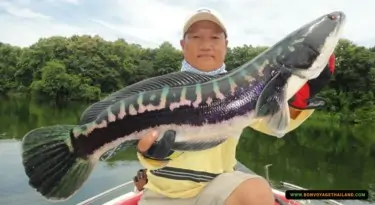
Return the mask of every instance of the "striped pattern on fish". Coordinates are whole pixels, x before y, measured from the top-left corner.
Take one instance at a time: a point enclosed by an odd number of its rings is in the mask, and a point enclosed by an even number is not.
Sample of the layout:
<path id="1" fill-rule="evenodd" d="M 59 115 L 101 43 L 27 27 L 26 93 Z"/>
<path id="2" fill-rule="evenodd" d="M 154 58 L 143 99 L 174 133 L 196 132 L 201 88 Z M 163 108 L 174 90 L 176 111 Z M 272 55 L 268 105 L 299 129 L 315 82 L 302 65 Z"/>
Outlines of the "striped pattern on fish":
<path id="1" fill-rule="evenodd" d="M 32 130 L 25 135 L 22 142 L 22 159 L 26 174 L 29 178 L 29 184 L 45 197 L 51 200 L 63 200 L 69 198 L 80 189 L 89 176 L 100 156 L 109 150 L 125 143 L 134 144 L 150 129 L 157 129 L 162 135 L 165 130 L 172 129 L 176 131 L 176 139 L 173 145 L 174 150 L 197 150 L 208 149 L 222 143 L 229 136 L 238 137 L 244 127 L 248 126 L 253 120 L 262 120 L 265 124 L 275 135 L 280 137 L 285 134 L 289 121 L 289 112 L 287 100 L 293 96 L 308 80 L 314 78 L 320 74 L 326 65 L 339 40 L 346 16 L 341 12 L 334 12 L 323 16 L 305 25 L 239 68 L 221 76 L 208 77 L 203 75 L 186 72 L 179 72 L 145 80 L 114 93 L 105 99 L 89 107 L 84 113 L 78 125 L 58 125 L 39 128 Z"/>
<path id="2" fill-rule="evenodd" d="M 237 84 L 231 85 L 229 79 L 233 77 L 224 76 L 220 78 L 209 81 L 203 84 L 198 84 L 190 86 L 178 87 L 165 87 L 157 91 L 147 91 L 123 99 L 110 106 L 101 113 L 96 120 L 91 123 L 80 126 L 73 130 L 74 137 L 73 142 L 85 144 L 85 146 L 76 145 L 81 148 L 83 156 L 91 153 L 100 148 L 86 142 L 96 139 L 100 140 L 102 145 L 123 137 L 121 141 L 138 139 L 152 128 L 157 130 L 161 133 L 166 130 L 171 129 L 175 129 L 176 133 L 176 140 L 175 149 L 186 150 L 197 150 L 201 148 L 208 148 L 217 145 L 216 137 L 221 142 L 220 136 L 210 137 L 207 131 L 219 126 L 222 133 L 228 136 L 232 134 L 239 135 L 244 127 L 248 125 L 253 117 L 257 100 L 265 84 L 270 80 L 271 74 L 267 74 L 268 78 L 259 77 L 259 71 L 264 72 L 263 69 L 256 70 L 254 66 L 253 73 L 240 72 L 241 77 L 234 78 Z M 226 124 L 237 124 L 236 129 L 222 128 Z M 112 135 L 102 138 L 109 130 L 115 130 Z M 190 142 L 196 144 L 201 143 L 202 147 L 188 146 Z M 277 68 L 268 67 L 266 70 L 276 73 Z M 235 86 L 235 92 L 231 92 L 231 87 Z M 188 144 L 184 145 L 185 140 Z M 212 141 L 213 145 L 209 146 Z"/>

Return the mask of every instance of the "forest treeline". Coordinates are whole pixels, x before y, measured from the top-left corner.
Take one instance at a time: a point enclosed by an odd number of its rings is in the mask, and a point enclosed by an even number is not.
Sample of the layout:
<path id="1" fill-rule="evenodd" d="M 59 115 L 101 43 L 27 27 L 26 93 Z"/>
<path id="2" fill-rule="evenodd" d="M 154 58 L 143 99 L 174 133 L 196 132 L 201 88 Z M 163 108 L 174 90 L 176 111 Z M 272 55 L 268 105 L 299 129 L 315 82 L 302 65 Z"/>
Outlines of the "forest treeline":
<path id="1" fill-rule="evenodd" d="M 26 48 L 22 48 L 6 44 L 0 43 L 0 95 L 6 95 L 12 93 L 19 93 L 32 96 L 35 98 L 55 102 L 76 100 L 81 101 L 94 101 L 125 86 L 139 81 L 146 78 L 165 74 L 179 70 L 181 65 L 182 55 L 181 51 L 173 47 L 169 42 L 164 42 L 156 49 L 144 48 L 137 44 L 131 44 L 122 39 L 114 41 L 107 41 L 99 36 L 76 35 L 68 38 L 59 36 L 39 39 L 36 43 Z M 319 95 L 327 100 L 328 104 L 324 109 L 330 113 L 335 113 L 348 120 L 372 121 L 375 115 L 374 95 L 375 91 L 375 47 L 369 48 L 359 46 L 346 39 L 342 39 L 336 49 L 336 71 L 329 85 Z M 226 63 L 228 70 L 234 69 L 253 58 L 268 47 L 256 47 L 249 45 L 229 48 Z"/>

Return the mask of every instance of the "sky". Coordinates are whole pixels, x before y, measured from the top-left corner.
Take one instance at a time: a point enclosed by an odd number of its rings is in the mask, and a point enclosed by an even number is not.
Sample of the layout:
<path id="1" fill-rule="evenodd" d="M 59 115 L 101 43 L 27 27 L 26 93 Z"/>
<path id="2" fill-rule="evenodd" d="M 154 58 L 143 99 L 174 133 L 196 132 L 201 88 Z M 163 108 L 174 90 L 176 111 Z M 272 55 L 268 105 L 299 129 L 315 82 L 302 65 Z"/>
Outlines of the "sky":
<path id="1" fill-rule="evenodd" d="M 324 14 L 338 10 L 343 11 L 347 17 L 347 23 L 344 30 L 343 37 L 349 39 L 358 45 L 369 46 L 375 46 L 375 9 L 375 0 L 361 0 L 359 5 L 353 0 L 258 0 L 0 0 L 0 42 L 8 43 L 19 46 L 28 46 L 36 42 L 40 37 L 49 37 L 54 35 L 69 36 L 76 34 L 80 35 L 84 34 L 99 35 L 107 40 L 114 40 L 122 38 L 131 43 L 136 43 L 146 47 L 156 47 L 164 41 L 168 41 L 178 48 L 184 23 L 191 14 L 200 8 L 212 8 L 220 14 L 228 30 L 229 46 L 240 46 L 244 44 L 250 44 L 256 46 L 271 46 L 291 32 L 308 22 Z"/>

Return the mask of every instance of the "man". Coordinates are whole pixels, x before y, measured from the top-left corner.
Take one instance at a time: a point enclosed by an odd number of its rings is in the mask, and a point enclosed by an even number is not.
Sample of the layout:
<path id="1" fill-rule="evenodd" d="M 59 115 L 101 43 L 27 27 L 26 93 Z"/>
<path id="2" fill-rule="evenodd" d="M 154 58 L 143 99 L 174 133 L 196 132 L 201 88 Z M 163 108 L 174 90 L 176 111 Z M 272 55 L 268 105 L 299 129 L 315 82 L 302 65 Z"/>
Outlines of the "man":
<path id="1" fill-rule="evenodd" d="M 155 143 L 158 133 L 152 131 L 138 143 L 138 157 L 141 163 L 147 170 L 147 174 L 134 178 L 138 191 L 143 190 L 144 194 L 138 205 L 249 205 L 274 205 L 274 200 L 272 191 L 267 181 L 259 176 L 240 172 L 233 170 L 236 163 L 235 153 L 238 141 L 234 138 L 230 138 L 225 142 L 218 146 L 207 150 L 201 151 L 179 153 L 171 150 L 168 145 L 173 141 L 174 131 L 172 130 L 164 133 L 162 138 L 159 142 Z M 180 42 L 183 52 L 184 58 L 181 71 L 190 71 L 212 75 L 226 72 L 224 61 L 226 55 L 228 41 L 226 28 L 216 14 L 209 10 L 200 10 L 189 18 L 183 29 L 183 38 Z M 316 98 L 312 98 L 322 87 L 328 83 L 331 73 L 329 67 L 326 71 L 314 81 L 306 84 L 294 97 L 290 102 L 291 118 L 290 131 L 297 127 L 312 114 L 315 108 L 321 106 L 322 101 Z M 270 134 L 262 123 L 249 126 L 263 133 Z M 309 93 L 312 89 L 314 93 Z"/>

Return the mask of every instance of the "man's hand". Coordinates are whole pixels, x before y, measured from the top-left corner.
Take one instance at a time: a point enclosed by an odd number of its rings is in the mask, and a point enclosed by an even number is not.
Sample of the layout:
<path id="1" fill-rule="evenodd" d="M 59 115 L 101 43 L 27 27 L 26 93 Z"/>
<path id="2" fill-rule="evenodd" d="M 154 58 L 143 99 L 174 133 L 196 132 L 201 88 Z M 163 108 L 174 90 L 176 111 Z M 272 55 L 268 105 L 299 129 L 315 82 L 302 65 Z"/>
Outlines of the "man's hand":
<path id="1" fill-rule="evenodd" d="M 156 160 L 168 160 L 167 157 L 171 155 L 175 151 L 171 150 L 171 148 L 175 140 L 175 135 L 176 135 L 175 131 L 171 130 L 169 130 L 164 133 L 162 138 L 158 141 L 156 141 L 158 138 L 158 134 L 155 130 L 147 134 L 143 137 L 141 139 L 138 143 L 138 152 L 142 154 L 144 157 Z"/>
<path id="2" fill-rule="evenodd" d="M 133 179 L 133 181 L 138 191 L 142 191 L 144 186 L 145 185 L 146 185 L 148 181 L 146 171 L 148 170 L 146 169 L 142 169 L 138 170 L 137 174 Z"/>
<path id="3" fill-rule="evenodd" d="M 147 134 L 143 137 L 141 139 L 138 143 L 138 147 L 137 145 L 138 150 L 140 153 L 147 152 L 151 147 L 157 139 L 158 138 L 157 133 L 158 135 L 157 131 L 153 131 Z"/>

